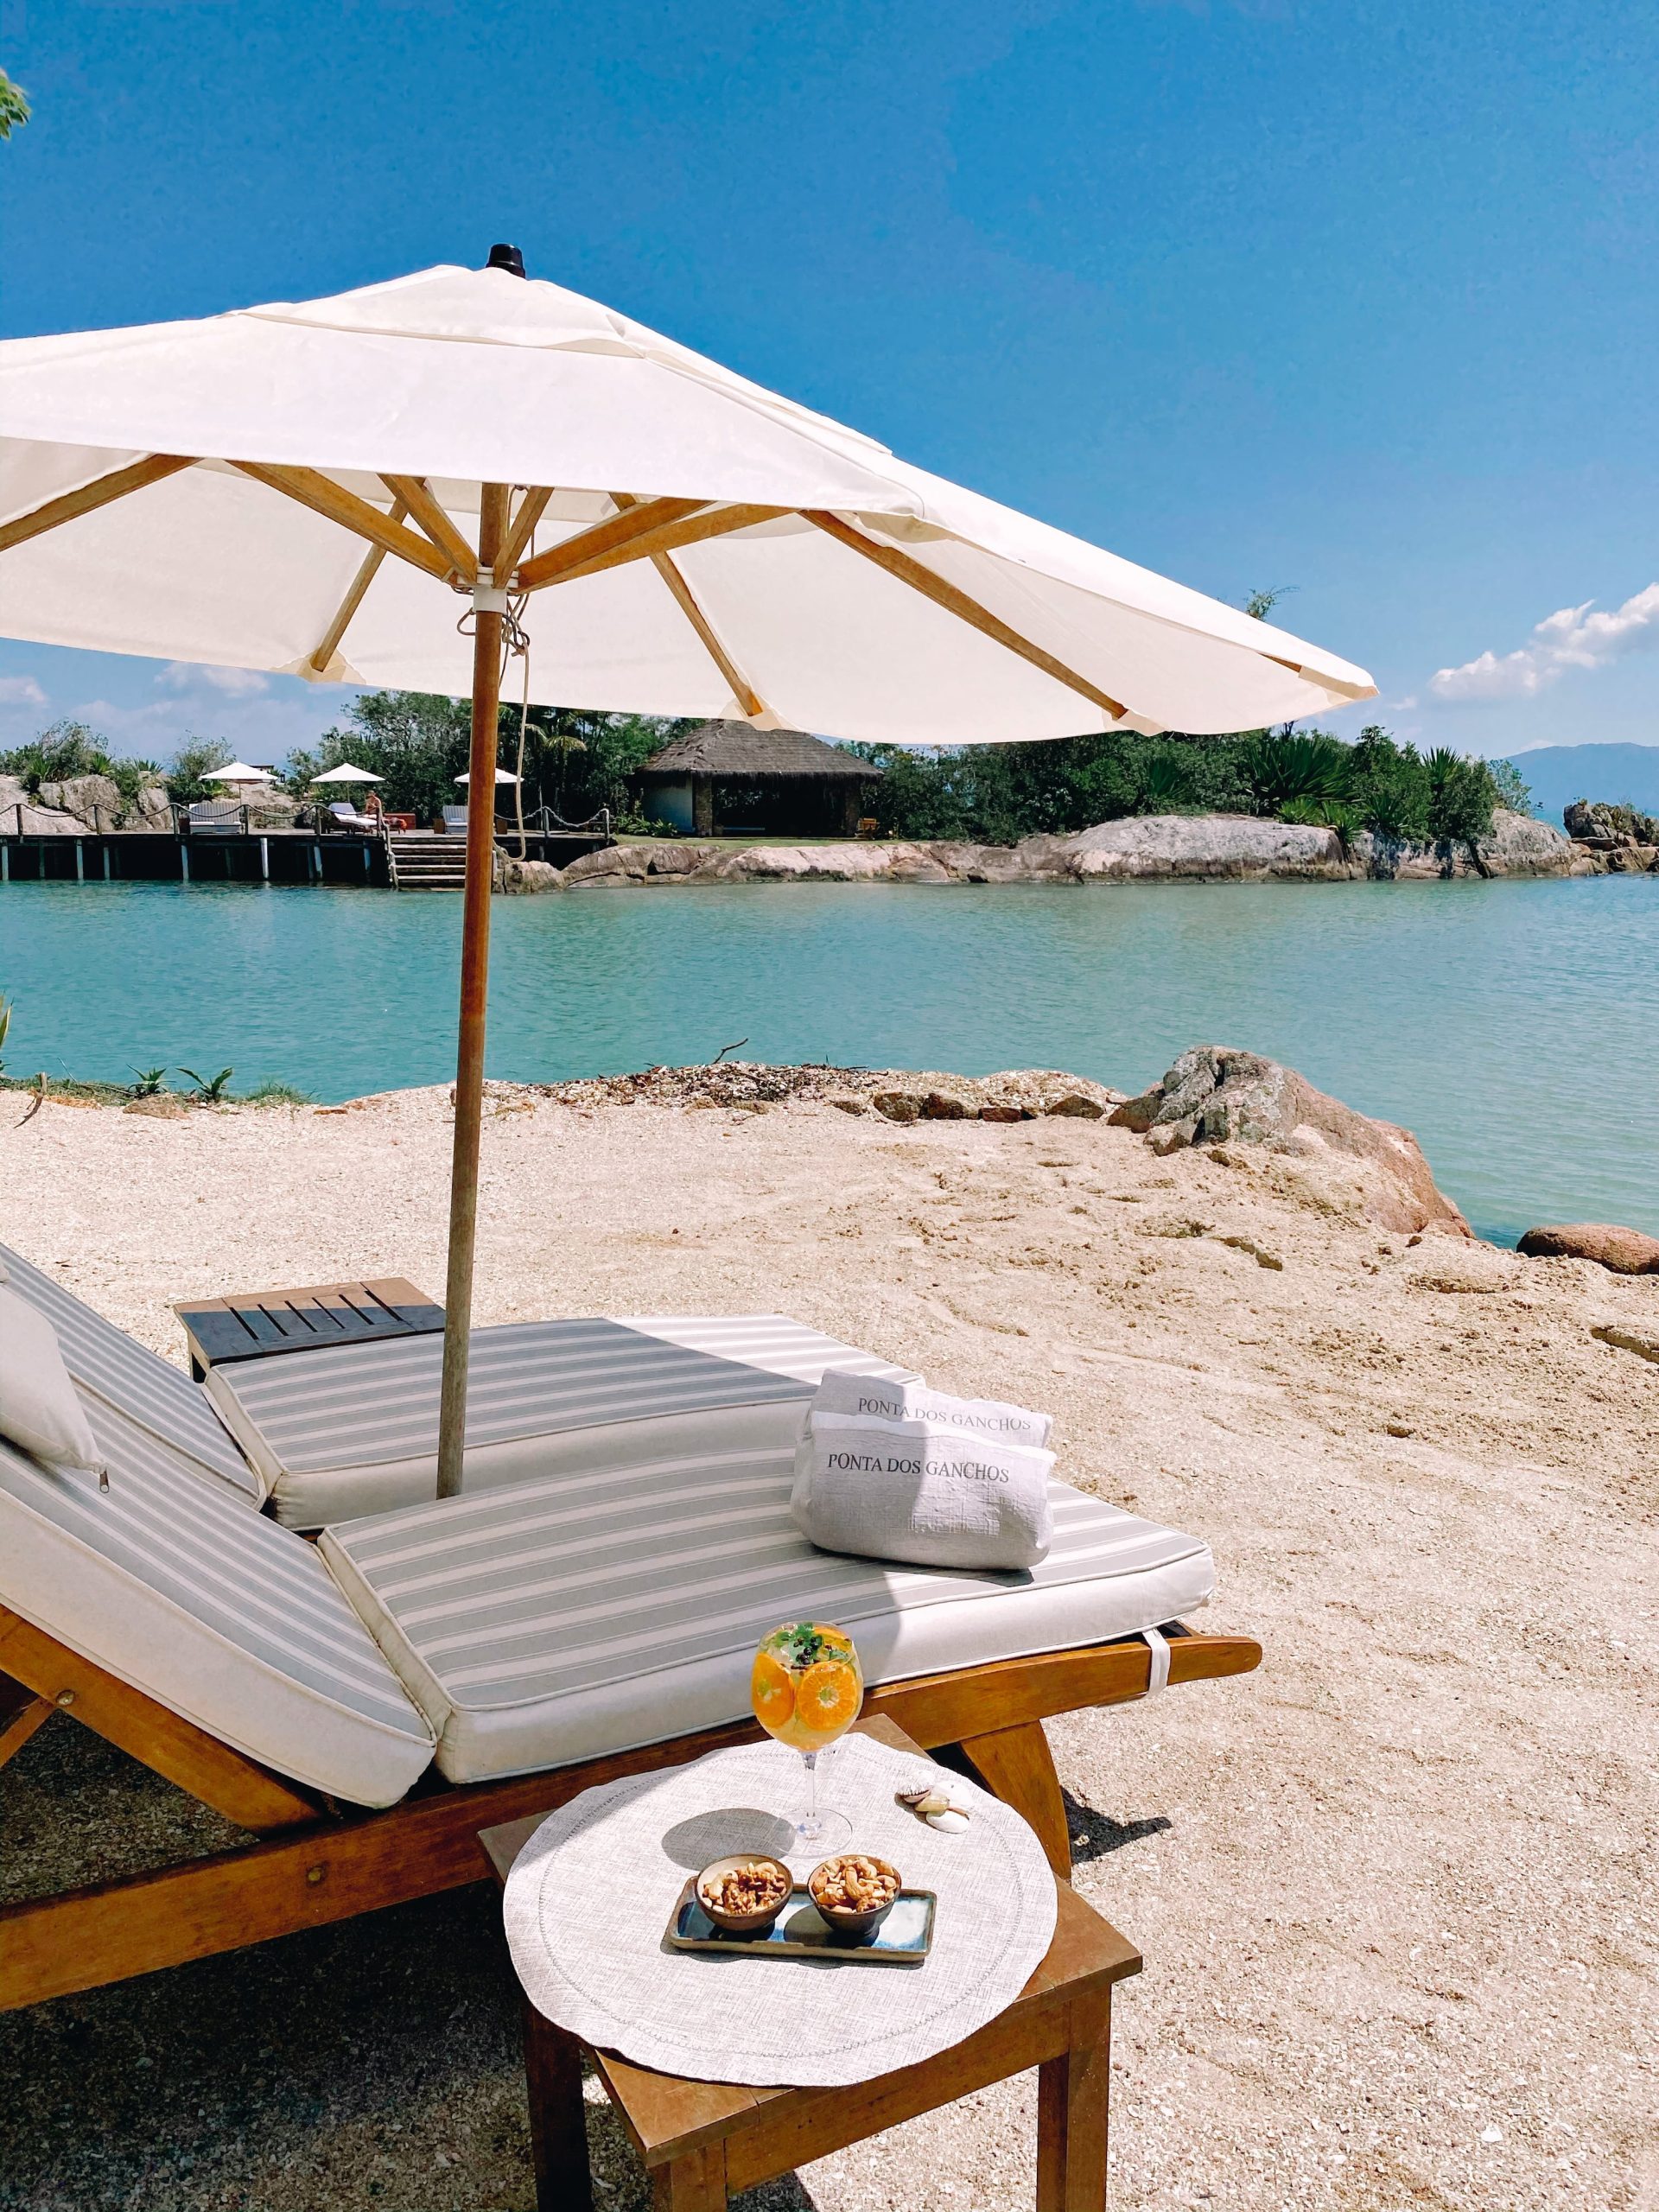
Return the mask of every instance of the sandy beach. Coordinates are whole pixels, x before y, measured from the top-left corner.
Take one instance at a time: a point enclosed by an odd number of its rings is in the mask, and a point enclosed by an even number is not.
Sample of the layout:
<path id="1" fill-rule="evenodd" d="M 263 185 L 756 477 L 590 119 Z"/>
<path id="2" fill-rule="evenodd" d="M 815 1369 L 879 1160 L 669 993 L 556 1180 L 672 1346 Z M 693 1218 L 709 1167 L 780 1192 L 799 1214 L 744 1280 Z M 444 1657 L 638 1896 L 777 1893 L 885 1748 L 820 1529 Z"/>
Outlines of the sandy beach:
<path id="1" fill-rule="evenodd" d="M 1591 1336 L 1599 1324 L 1659 1337 L 1659 1281 L 1380 1229 L 1316 1176 L 1262 1149 L 1156 1157 L 1144 1138 L 1090 1119 L 894 1123 L 811 1102 L 757 1110 L 569 1103 L 493 1085 L 485 1134 L 477 1319 L 595 1313 L 783 1311 L 922 1370 L 938 1385 L 1052 1409 L 1066 1478 L 1211 1542 L 1220 1587 L 1204 1624 L 1261 1638 L 1259 1674 L 1052 1724 L 1050 1738 L 1073 1806 L 1077 1885 L 1146 1955 L 1116 2012 L 1113 2203 L 1122 2212 L 1210 2205 L 1217 2212 L 1507 2212 L 1659 2204 L 1654 1888 L 1659 1366 Z M 0 2019 L 0 2207 L 436 2211 L 528 2205 L 531 2194 L 514 2003 L 491 1897 L 480 1889 Z M 400 1274 L 442 1294 L 448 1134 L 446 1094 L 426 1090 L 334 1109 L 241 1108 L 155 1121 L 111 1109 L 0 1098 L 0 1235 L 144 1342 L 181 1357 L 169 1300 L 343 1275 Z M 54 1719 L 0 1779 L 0 1880 L 13 1897 L 229 1840 L 206 1816 L 66 1719 Z M 1034 2077 L 824 2162 L 744 2202 L 842 2212 L 1029 2202 Z M 613 2124 L 597 2133 L 602 2202 L 632 2212 L 648 2196 Z"/>

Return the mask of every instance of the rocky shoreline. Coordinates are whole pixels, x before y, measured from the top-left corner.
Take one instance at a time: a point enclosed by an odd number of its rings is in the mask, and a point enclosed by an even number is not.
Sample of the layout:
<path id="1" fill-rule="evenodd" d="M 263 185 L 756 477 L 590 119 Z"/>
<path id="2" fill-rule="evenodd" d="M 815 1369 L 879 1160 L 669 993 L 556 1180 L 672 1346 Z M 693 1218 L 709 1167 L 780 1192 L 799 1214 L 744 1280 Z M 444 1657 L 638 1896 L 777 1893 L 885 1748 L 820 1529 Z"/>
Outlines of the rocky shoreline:
<path id="1" fill-rule="evenodd" d="M 1334 881 L 1563 877 L 1634 869 L 1641 847 L 1578 842 L 1535 817 L 1500 810 L 1487 839 L 1427 844 L 1385 839 L 1362 831 L 1344 843 L 1335 830 L 1236 815 L 1128 817 L 1069 835 L 1032 836 L 1010 848 L 952 842 L 870 841 L 806 845 L 758 844 L 738 848 L 690 840 L 621 843 L 582 856 L 563 870 L 545 862 L 505 859 L 500 887 L 510 893 L 537 893 L 668 883 L 696 885 L 787 881 L 1090 884 L 1134 881 Z"/>

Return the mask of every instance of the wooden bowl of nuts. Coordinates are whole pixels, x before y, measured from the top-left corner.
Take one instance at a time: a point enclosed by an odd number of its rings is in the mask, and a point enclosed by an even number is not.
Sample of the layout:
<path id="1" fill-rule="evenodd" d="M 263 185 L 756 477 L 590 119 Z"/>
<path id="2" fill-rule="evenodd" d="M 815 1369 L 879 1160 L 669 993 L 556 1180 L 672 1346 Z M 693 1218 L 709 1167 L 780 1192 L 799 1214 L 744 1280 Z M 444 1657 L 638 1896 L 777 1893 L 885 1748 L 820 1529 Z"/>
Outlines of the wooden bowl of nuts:
<path id="1" fill-rule="evenodd" d="M 821 1863 L 809 1877 L 808 1889 L 813 1904 L 827 1925 L 837 1935 L 853 1936 L 871 1934 L 890 1910 L 901 1886 L 898 1871 L 884 1859 L 868 1853 L 850 1851 Z"/>
<path id="2" fill-rule="evenodd" d="M 728 1932 L 757 1935 L 769 1928 L 782 1910 L 792 1891 L 792 1877 L 781 1861 L 765 1854 L 739 1853 L 719 1859 L 704 1867 L 696 1878 L 696 1891 L 698 1904 L 715 1925 Z"/>

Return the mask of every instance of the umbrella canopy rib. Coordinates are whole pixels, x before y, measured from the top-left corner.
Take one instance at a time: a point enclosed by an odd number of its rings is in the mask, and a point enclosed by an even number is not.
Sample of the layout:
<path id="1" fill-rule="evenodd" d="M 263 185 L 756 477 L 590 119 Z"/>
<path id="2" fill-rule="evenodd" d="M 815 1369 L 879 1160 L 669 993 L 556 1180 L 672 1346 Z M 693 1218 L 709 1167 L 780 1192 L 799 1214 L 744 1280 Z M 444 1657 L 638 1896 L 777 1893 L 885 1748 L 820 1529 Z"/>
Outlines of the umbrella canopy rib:
<path id="1" fill-rule="evenodd" d="M 328 626 L 307 663 L 319 675 L 325 673 L 386 555 L 385 547 L 377 544 L 371 546 Z M 406 511 L 403 499 L 395 499 L 388 518 L 394 525 L 403 523 Z"/>
<path id="2" fill-rule="evenodd" d="M 470 545 L 423 479 L 384 474 L 381 480 L 394 496 L 403 500 L 410 517 L 431 541 L 448 557 L 453 569 L 469 587 L 478 581 L 478 562 Z"/>
<path id="3" fill-rule="evenodd" d="M 564 566 L 557 575 L 526 582 L 530 571 L 548 556 L 519 569 L 518 582 L 520 589 L 537 589 L 544 582 L 566 582 L 603 572 L 625 563 L 738 531 L 790 513 L 786 507 L 755 505 L 708 507 L 698 502 L 705 510 L 677 520 L 663 520 L 658 526 L 644 530 L 626 543 Z M 554 551 L 573 550 L 579 541 L 569 539 Z M 633 518 L 645 512 L 645 506 L 633 511 Z"/>
<path id="4" fill-rule="evenodd" d="M 664 498 L 645 500 L 624 513 L 609 518 L 565 539 L 518 568 L 513 582 L 519 591 L 533 591 L 552 582 L 565 580 L 574 569 L 586 573 L 589 563 L 613 553 L 632 558 L 627 549 L 664 525 L 702 512 L 711 503 L 701 499 Z"/>
<path id="5" fill-rule="evenodd" d="M 31 512 L 0 524 L 0 553 L 194 465 L 194 457 L 158 454 L 124 467 L 48 501 Z"/>
<path id="6" fill-rule="evenodd" d="M 497 581 L 505 585 L 525 550 L 553 494 L 552 487 L 530 486 L 513 517 L 497 566 Z"/>
<path id="7" fill-rule="evenodd" d="M 728 655 L 670 554 L 658 552 L 651 556 L 653 566 L 747 716 L 755 716 L 766 712 L 765 703 Z"/>
<path id="8" fill-rule="evenodd" d="M 378 544 L 440 582 L 448 582 L 452 572 L 449 561 L 429 540 L 391 521 L 386 512 L 315 470 L 237 461 L 232 464 L 238 470 Z"/>
<path id="9" fill-rule="evenodd" d="M 957 587 L 896 547 L 876 543 L 834 514 L 820 511 L 804 511 L 804 518 L 842 545 L 863 557 L 1107 712 L 1115 721 L 1123 718 L 1126 707 L 1016 631 Z"/>
<path id="10" fill-rule="evenodd" d="M 747 716 L 758 716 L 766 711 L 765 703 L 731 659 L 671 555 L 658 552 L 651 556 L 653 566 Z M 631 494 L 614 492 L 610 495 L 620 511 L 626 511 L 638 504 Z"/>

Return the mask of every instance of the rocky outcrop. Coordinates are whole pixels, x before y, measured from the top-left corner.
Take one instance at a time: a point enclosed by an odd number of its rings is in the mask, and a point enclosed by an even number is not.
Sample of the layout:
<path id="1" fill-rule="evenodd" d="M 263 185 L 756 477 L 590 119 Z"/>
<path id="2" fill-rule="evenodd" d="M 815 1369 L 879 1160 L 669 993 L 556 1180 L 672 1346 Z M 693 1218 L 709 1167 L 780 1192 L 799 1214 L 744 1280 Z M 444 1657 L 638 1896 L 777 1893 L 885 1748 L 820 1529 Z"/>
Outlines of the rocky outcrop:
<path id="1" fill-rule="evenodd" d="M 1355 873 L 1376 880 L 1554 877 L 1571 875 L 1580 857 L 1571 840 L 1545 822 L 1511 810 L 1498 809 L 1489 836 L 1472 842 L 1451 839 L 1427 842 L 1392 839 L 1367 830 L 1355 834 L 1349 845 Z"/>
<path id="2" fill-rule="evenodd" d="M 1575 858 L 1571 840 L 1541 819 L 1503 808 L 1495 811 L 1491 836 L 1476 842 L 1475 852 L 1482 873 L 1489 875 L 1518 877 L 1564 875 L 1572 872 Z"/>
<path id="3" fill-rule="evenodd" d="M 1338 1207 L 1356 1204 L 1363 1217 L 1392 1230 L 1414 1233 L 1434 1227 L 1466 1237 L 1471 1233 L 1459 1210 L 1439 1191 L 1421 1151 L 1409 1131 L 1367 1116 L 1318 1090 L 1293 1070 L 1248 1052 L 1204 1045 L 1182 1054 L 1156 1085 L 1115 1110 L 1113 1122 L 1146 1135 L 1154 1150 L 1166 1153 L 1191 1145 L 1262 1147 L 1307 1164 L 1314 1172 L 1313 1192 Z"/>
<path id="4" fill-rule="evenodd" d="M 509 857 L 502 863 L 497 889 L 510 894 L 535 893 L 559 889 L 562 872 L 550 863 L 534 860 Z"/>
<path id="5" fill-rule="evenodd" d="M 1630 1275 L 1659 1274 L 1659 1239 L 1624 1226 L 1595 1223 L 1531 1228 L 1518 1240 L 1517 1251 L 1533 1258 L 1573 1258 L 1592 1262 L 1611 1272 Z"/>
<path id="6" fill-rule="evenodd" d="M 119 788 L 111 778 L 90 773 L 59 783 L 43 782 L 38 789 L 41 805 L 72 815 L 88 831 L 97 834 L 115 830 L 119 825 L 124 805 Z"/>
<path id="7" fill-rule="evenodd" d="M 822 1064 L 785 1066 L 728 1061 L 687 1067 L 655 1067 L 645 1071 L 531 1088 L 569 1106 L 640 1103 L 761 1110 L 797 1102 L 825 1104 L 852 1115 L 873 1115 L 899 1124 L 964 1120 L 1010 1123 L 1052 1116 L 1102 1120 L 1123 1101 L 1124 1093 L 1062 1071 L 1022 1069 L 971 1077 L 936 1071 L 901 1071 L 844 1068 Z"/>
<path id="8" fill-rule="evenodd" d="M 133 801 L 127 801 L 112 779 L 101 775 L 88 775 L 57 782 L 43 782 L 33 794 L 17 777 L 0 777 L 0 834 L 14 832 L 17 823 L 16 806 L 22 805 L 22 830 L 27 836 L 103 834 L 112 830 L 172 830 L 171 806 L 165 789 L 158 785 L 142 787 Z"/>
<path id="9" fill-rule="evenodd" d="M 1149 880 L 1343 880 L 1354 873 L 1335 830 L 1231 815 L 1122 817 L 1066 836 L 1028 837 L 1013 849 L 1025 880 L 1090 882 Z"/>
<path id="10" fill-rule="evenodd" d="M 956 841 L 876 841 L 819 844 L 732 846 L 693 841 L 620 845 L 583 855 L 566 868 L 509 887 L 541 890 L 671 880 L 689 884 L 794 881 L 957 883 L 1100 883 L 1163 880 L 1327 880 L 1554 876 L 1599 872 L 1626 862 L 1576 844 L 1545 822 L 1499 809 L 1491 835 L 1473 844 L 1451 840 L 1422 844 L 1357 833 L 1345 847 L 1334 830 L 1231 815 L 1127 817 L 1068 835 L 1032 836 L 1010 848 Z"/>
<path id="11" fill-rule="evenodd" d="M 1629 806 L 1579 801 L 1569 804 L 1563 817 L 1577 859 L 1573 873 L 1659 873 L 1659 819 Z"/>

